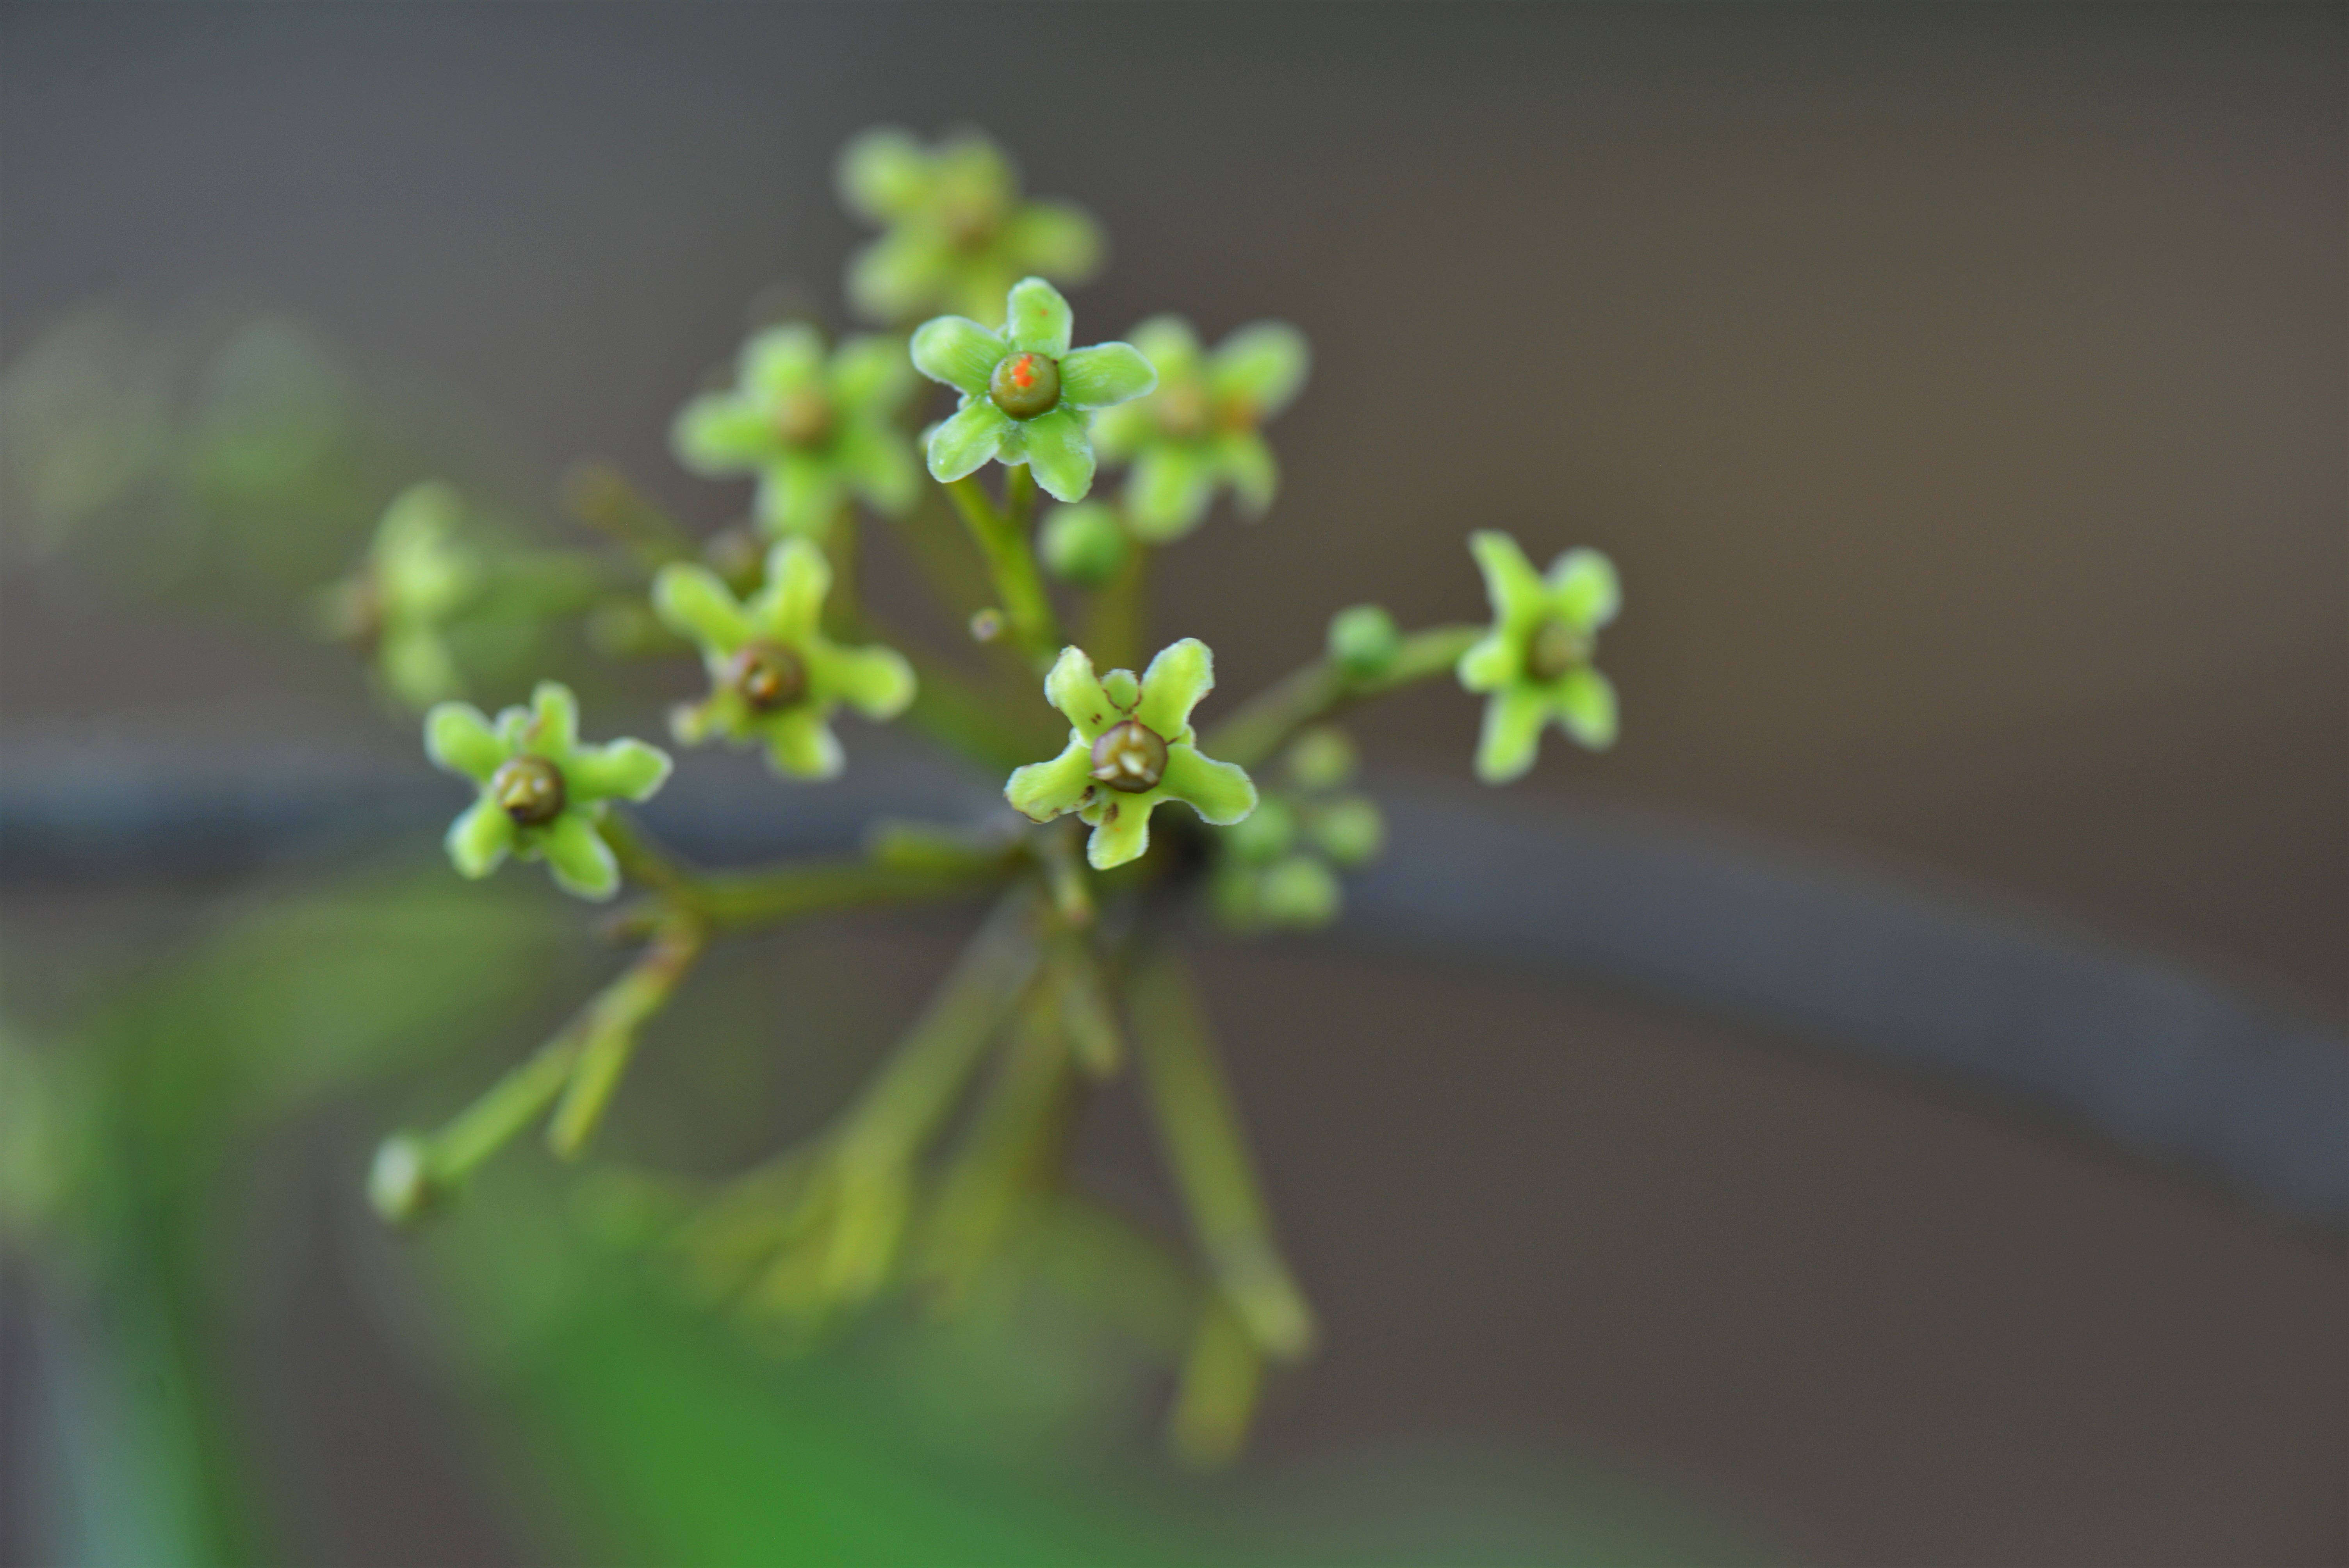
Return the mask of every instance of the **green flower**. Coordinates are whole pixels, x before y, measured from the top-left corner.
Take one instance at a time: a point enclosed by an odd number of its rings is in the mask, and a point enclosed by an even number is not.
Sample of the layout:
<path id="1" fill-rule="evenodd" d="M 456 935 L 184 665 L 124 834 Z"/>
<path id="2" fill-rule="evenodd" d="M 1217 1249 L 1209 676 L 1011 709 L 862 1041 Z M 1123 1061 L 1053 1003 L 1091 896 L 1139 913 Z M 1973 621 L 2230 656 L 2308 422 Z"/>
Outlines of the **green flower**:
<path id="1" fill-rule="evenodd" d="M 646 800 L 662 786 L 673 766 L 667 753 L 636 739 L 622 739 L 596 747 L 578 742 L 576 701 L 567 686 L 546 681 L 536 686 L 531 707 L 509 707 L 492 724 L 471 705 L 444 701 L 425 717 L 425 748 L 435 764 L 481 785 L 481 799 L 451 825 L 444 843 L 459 872 L 474 880 L 488 875 L 512 852 L 525 860 L 545 860 L 556 883 L 569 893 L 593 900 L 610 899 L 621 884 L 616 861 L 596 827 L 610 799 Z"/>
<path id="2" fill-rule="evenodd" d="M 1542 726 L 1553 717 L 1570 737 L 1593 750 L 1610 747 L 1617 734 L 1617 701 L 1611 683 L 1590 665 L 1597 632 L 1615 616 L 1620 601 L 1616 572 L 1606 555 L 1582 548 L 1558 555 L 1546 577 L 1537 574 L 1514 540 L 1500 531 L 1481 531 L 1471 535 L 1470 545 L 1483 573 L 1496 621 L 1490 634 L 1462 655 L 1457 676 L 1466 691 L 1490 694 L 1475 762 L 1477 776 L 1490 784 L 1512 780 L 1532 767 Z"/>
<path id="3" fill-rule="evenodd" d="M 1279 766 L 1280 787 L 1267 790 L 1255 814 L 1216 837 L 1218 854 L 1212 887 L 1216 912 L 1227 926 L 1243 931 L 1278 927 L 1305 930 L 1326 924 L 1339 914 L 1343 902 L 1338 872 L 1361 866 L 1375 857 L 1383 845 L 1384 821 L 1374 801 L 1341 789 L 1353 774 L 1353 747 L 1339 729 L 1319 727 L 1303 732 L 1288 748 Z"/>
<path id="4" fill-rule="evenodd" d="M 1189 715 L 1213 686 L 1212 652 L 1195 638 L 1184 638 L 1160 652 L 1139 680 L 1129 670 L 1114 669 L 1097 678 L 1090 657 L 1074 646 L 1065 648 L 1044 683 L 1047 698 L 1072 723 L 1069 745 L 1058 758 L 1015 769 L 1007 784 L 1006 798 L 1015 809 L 1040 823 L 1075 810 L 1092 829 L 1087 857 L 1095 870 L 1107 870 L 1137 859 L 1149 848 L 1149 815 L 1164 799 L 1184 800 L 1211 825 L 1226 826 L 1244 820 L 1257 806 L 1257 789 L 1243 769 L 1200 754 Z"/>
<path id="5" fill-rule="evenodd" d="M 455 538 L 464 514 L 463 502 L 450 486 L 431 481 L 411 487 L 390 502 L 375 534 L 367 557 L 352 576 L 324 590 L 317 606 L 321 628 L 333 638 L 373 645 L 376 669 L 385 686 L 401 701 L 417 709 L 464 691 L 464 680 L 444 634 L 448 623 L 480 595 L 487 575 L 481 559 Z"/>
<path id="6" fill-rule="evenodd" d="M 683 467 L 708 477 L 755 472 L 760 480 L 755 515 L 771 534 L 825 535 L 851 493 L 885 513 L 899 514 L 916 498 L 918 481 L 909 446 L 893 421 L 914 383 L 895 341 L 874 336 L 848 338 L 826 359 L 819 333 L 803 325 L 762 331 L 744 344 L 735 389 L 698 396 L 680 411 L 672 432 L 672 448 Z"/>
<path id="7" fill-rule="evenodd" d="M 887 323 L 904 322 L 944 309 L 988 320 L 1015 280 L 1036 273 L 1071 284 L 1086 282 L 1100 266 L 1103 247 L 1099 227 L 1080 209 L 1063 202 L 1022 201 L 1017 172 L 995 144 L 975 132 L 959 133 L 927 150 L 903 129 L 885 128 L 865 132 L 844 148 L 838 168 L 839 192 L 849 209 L 889 231 L 853 258 L 848 273 L 849 298 L 867 317 Z"/>
<path id="8" fill-rule="evenodd" d="M 1240 328 L 1206 355 L 1186 320 L 1164 315 L 1137 325 L 1132 341 L 1160 372 L 1156 394 L 1097 419 L 1093 438 L 1104 459 L 1133 463 L 1125 491 L 1128 517 L 1137 535 L 1154 543 L 1167 542 L 1189 532 L 1202 520 L 1220 485 L 1230 485 L 1245 514 L 1258 517 L 1270 505 L 1278 487 L 1278 463 L 1257 428 L 1292 401 L 1306 381 L 1310 356 L 1302 334 L 1283 323 L 1265 322 Z"/>
<path id="9" fill-rule="evenodd" d="M 911 360 L 923 374 L 962 393 L 957 412 L 930 431 L 927 446 L 928 471 L 943 484 L 963 478 L 993 459 L 1009 466 L 1028 462 L 1039 485 L 1060 501 L 1078 502 L 1091 489 L 1095 462 L 1085 414 L 1149 394 L 1158 380 L 1151 363 L 1131 345 L 1114 342 L 1071 351 L 1072 315 L 1065 298 L 1041 277 L 1026 277 L 1008 294 L 1009 325 L 999 333 L 958 315 L 933 318 L 913 333 Z"/>
<path id="10" fill-rule="evenodd" d="M 653 583 L 653 604 L 665 624 L 699 646 L 713 683 L 708 700 L 676 710 L 672 730 L 682 744 L 698 744 L 719 735 L 740 744 L 763 740 L 773 768 L 787 775 L 822 779 L 839 773 L 845 759 L 827 720 L 842 701 L 875 721 L 901 713 L 915 696 L 916 677 L 905 658 L 885 646 L 843 648 L 824 636 L 820 623 L 833 573 L 821 549 L 811 541 L 794 538 L 774 547 L 768 559 L 764 586 L 740 602 L 715 573 L 698 564 L 677 562 L 663 567 Z"/>

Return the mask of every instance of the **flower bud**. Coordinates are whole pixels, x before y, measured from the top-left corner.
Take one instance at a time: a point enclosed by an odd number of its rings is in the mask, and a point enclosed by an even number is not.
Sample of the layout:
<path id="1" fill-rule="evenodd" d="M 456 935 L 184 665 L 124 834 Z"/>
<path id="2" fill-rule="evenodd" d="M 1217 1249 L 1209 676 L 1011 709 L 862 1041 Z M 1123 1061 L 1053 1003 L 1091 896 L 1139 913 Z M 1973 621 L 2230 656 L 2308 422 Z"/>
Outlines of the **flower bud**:
<path id="1" fill-rule="evenodd" d="M 1099 588 L 1113 577 L 1124 563 L 1130 545 L 1113 509 L 1101 502 L 1053 507 L 1045 518 L 1039 542 L 1042 563 L 1055 577 L 1085 588 Z"/>
<path id="2" fill-rule="evenodd" d="M 1329 633 L 1329 655 L 1345 676 L 1357 680 L 1374 679 L 1390 670 L 1400 650 L 1401 635 L 1391 614 L 1381 606 L 1364 603 L 1340 612 L 1331 619 Z"/>

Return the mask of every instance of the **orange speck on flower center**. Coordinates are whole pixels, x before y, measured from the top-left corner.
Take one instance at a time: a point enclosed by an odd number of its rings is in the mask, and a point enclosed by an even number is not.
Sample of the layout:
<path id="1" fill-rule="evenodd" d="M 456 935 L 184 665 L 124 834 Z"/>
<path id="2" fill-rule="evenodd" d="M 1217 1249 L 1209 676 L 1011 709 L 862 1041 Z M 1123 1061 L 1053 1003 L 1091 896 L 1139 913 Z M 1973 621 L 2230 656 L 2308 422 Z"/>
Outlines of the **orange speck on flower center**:
<path id="1" fill-rule="evenodd" d="M 1009 355 L 995 367 L 989 381 L 989 397 L 1002 412 L 1015 418 L 1032 418 L 1053 408 L 1061 397 L 1061 375 L 1057 362 L 1049 356 L 1024 351 Z"/>

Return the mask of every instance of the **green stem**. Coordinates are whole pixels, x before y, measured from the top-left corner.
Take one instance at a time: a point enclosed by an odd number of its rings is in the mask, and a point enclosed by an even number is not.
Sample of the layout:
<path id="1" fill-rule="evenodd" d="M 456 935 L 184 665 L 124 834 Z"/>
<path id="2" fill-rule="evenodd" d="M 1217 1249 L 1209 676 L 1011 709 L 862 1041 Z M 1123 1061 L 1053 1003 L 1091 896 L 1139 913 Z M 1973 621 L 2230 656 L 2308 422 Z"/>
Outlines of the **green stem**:
<path id="1" fill-rule="evenodd" d="M 1487 627 L 1450 624 L 1418 632 L 1403 639 L 1392 664 L 1380 675 L 1367 678 L 1350 676 L 1327 657 L 1302 667 L 1247 702 L 1209 734 L 1202 748 L 1211 756 L 1246 767 L 1261 766 L 1295 731 L 1350 704 L 1454 669 L 1462 655 L 1485 634 Z"/>
<path id="2" fill-rule="evenodd" d="M 1048 669 L 1063 645 L 1062 634 L 1021 524 L 989 503 L 976 477 L 967 477 L 945 486 L 985 559 L 1015 643 L 1040 672 Z M 1024 474 L 1024 466 L 1011 471 Z"/>
<path id="3" fill-rule="evenodd" d="M 859 621 L 859 520 L 854 504 L 844 503 L 837 510 L 823 545 L 833 572 L 832 587 L 823 603 L 823 616 L 825 630 L 836 636 L 847 634 Z"/>
<path id="4" fill-rule="evenodd" d="M 1196 1241 L 1232 1307 L 1262 1353 L 1281 1360 L 1295 1360 L 1309 1353 L 1317 1336 L 1313 1316 L 1273 1238 L 1270 1219 L 1227 1084 L 1185 967 L 1170 949 L 1146 961 L 1135 976 L 1129 995 L 1133 1026 L 1160 1140 L 1178 1183 Z"/>
<path id="5" fill-rule="evenodd" d="M 1211 1469 L 1226 1464 L 1238 1456 L 1253 1416 L 1262 1380 L 1263 1357 L 1237 1310 L 1218 1293 L 1211 1292 L 1203 1306 L 1168 1419 L 1167 1442 L 1177 1457 L 1195 1468 Z"/>
<path id="6" fill-rule="evenodd" d="M 1100 668 L 1137 667 L 1142 661 L 1151 548 L 1138 540 L 1129 539 L 1129 553 L 1116 575 L 1096 593 L 1087 610 L 1082 645 Z"/>
<path id="7" fill-rule="evenodd" d="M 640 1026 L 665 1004 L 701 953 L 708 934 L 699 922 L 682 916 L 670 921 L 637 962 L 590 1005 L 580 1055 L 547 1132 L 550 1148 L 561 1158 L 575 1159 L 584 1151 L 635 1049 Z"/>
<path id="8" fill-rule="evenodd" d="M 689 908 L 718 932 L 777 923 L 817 912 L 889 903 L 922 902 L 964 896 L 1002 881 L 1009 868 L 1001 863 L 981 867 L 913 867 L 881 865 L 862 859 L 803 863 L 755 872 L 705 874 L 694 880 L 688 896 Z"/>
<path id="9" fill-rule="evenodd" d="M 615 465 L 593 461 L 575 468 L 566 480 L 564 499 L 573 516 L 627 548 L 648 572 L 670 561 L 698 560 L 697 546 L 685 530 L 634 486 Z"/>
<path id="10" fill-rule="evenodd" d="M 599 834 L 612 851 L 625 877 L 656 891 L 673 902 L 688 902 L 692 878 L 636 825 L 633 820 L 616 810 L 608 810 L 596 824 Z"/>
<path id="11" fill-rule="evenodd" d="M 1028 985 L 1037 963 L 1031 896 L 1023 887 L 1004 898 L 891 1058 L 835 1133 L 841 1162 L 851 1170 L 900 1168 L 911 1161 L 950 1109 L 979 1057 Z"/>
<path id="12" fill-rule="evenodd" d="M 435 1188 L 453 1189 L 540 1115 L 568 1083 L 585 1037 L 582 1024 L 593 1008 L 592 1003 L 535 1052 L 434 1134 L 429 1143 L 429 1169 Z"/>

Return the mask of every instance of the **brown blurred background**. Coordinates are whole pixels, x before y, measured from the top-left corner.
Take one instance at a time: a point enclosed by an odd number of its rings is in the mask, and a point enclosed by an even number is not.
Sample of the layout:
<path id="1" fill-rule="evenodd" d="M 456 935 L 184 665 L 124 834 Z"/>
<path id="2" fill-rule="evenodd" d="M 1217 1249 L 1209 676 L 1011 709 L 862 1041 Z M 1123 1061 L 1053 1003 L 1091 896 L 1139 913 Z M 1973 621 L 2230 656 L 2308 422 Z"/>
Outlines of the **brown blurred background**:
<path id="1" fill-rule="evenodd" d="M 1627 706 L 1624 743 L 1602 760 L 1549 751 L 1526 796 L 1626 805 L 2098 931 L 2337 1026 L 2349 1014 L 2349 245 L 2343 7 L 357 6 L 11 6 L 0 76 L 0 358 L 94 295 L 158 311 L 221 299 L 297 313 L 367 369 L 450 389 L 540 505 L 571 457 L 608 454 L 697 521 L 725 521 L 740 496 L 678 475 L 662 447 L 667 419 L 763 294 L 838 313 L 836 263 L 855 235 L 829 190 L 833 150 L 867 123 L 982 124 L 1019 155 L 1035 193 L 1082 200 L 1112 236 L 1107 274 L 1074 295 L 1081 335 L 1177 307 L 1214 335 L 1262 315 L 1297 321 L 1317 346 L 1314 384 L 1273 432 L 1288 478 L 1273 521 L 1213 523 L 1166 562 L 1163 624 L 1212 642 L 1229 694 L 1310 655 L 1330 609 L 1378 598 L 1408 624 L 1480 613 L 1462 533 L 1506 527 L 1538 556 L 1585 542 L 1615 555 L 1630 606 L 1605 655 Z M 1228 958 L 1211 972 L 1305 1272 L 1330 1305 L 1332 1354 L 1270 1428 L 1274 1455 L 1406 1431 L 1493 1430 L 1632 1456 L 1805 1554 L 1853 1562 L 2338 1562 L 2349 1556 L 2349 1295 L 2338 1238 L 2274 1231 L 2202 1191 L 1954 1103 L 1646 1007 L 1298 954 Z M 0 592 L 0 734 L 222 733 L 362 741 L 378 724 L 341 662 L 295 656 L 271 634 L 112 600 L 102 583 L 18 568 Z M 1475 711 L 1433 689 L 1363 722 L 1378 768 L 1461 776 Z M 1305 1004 L 1362 1026 L 1341 1092 L 1279 1024 Z M 1427 1052 L 1475 1004 L 1484 1040 L 1446 1041 L 1470 1067 L 1431 1091 Z"/>

